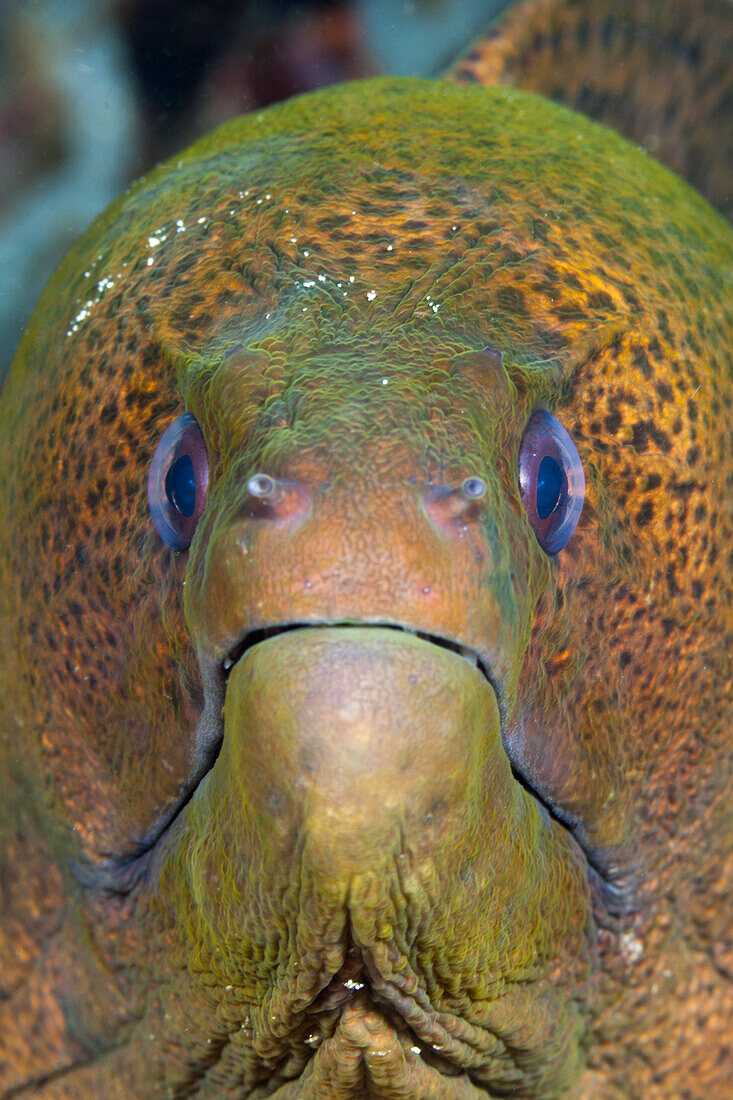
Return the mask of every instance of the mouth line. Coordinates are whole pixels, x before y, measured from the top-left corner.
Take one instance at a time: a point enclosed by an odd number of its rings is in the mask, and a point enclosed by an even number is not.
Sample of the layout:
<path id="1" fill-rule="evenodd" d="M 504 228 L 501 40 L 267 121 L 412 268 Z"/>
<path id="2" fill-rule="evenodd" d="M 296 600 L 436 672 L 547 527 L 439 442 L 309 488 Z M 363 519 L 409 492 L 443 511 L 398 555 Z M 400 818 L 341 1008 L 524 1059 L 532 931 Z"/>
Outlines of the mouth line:
<path id="1" fill-rule="evenodd" d="M 303 620 L 256 628 L 247 632 L 227 653 L 221 661 L 220 667 L 225 686 L 233 667 L 253 648 L 265 640 L 298 630 L 307 629 L 336 629 L 340 628 L 359 629 L 387 629 L 403 633 L 454 653 L 462 658 L 479 671 L 495 693 L 501 710 L 501 694 L 497 684 L 490 674 L 486 665 L 476 650 L 444 636 L 427 632 L 398 623 L 386 621 L 342 620 L 333 621 L 321 620 L 307 621 Z"/>

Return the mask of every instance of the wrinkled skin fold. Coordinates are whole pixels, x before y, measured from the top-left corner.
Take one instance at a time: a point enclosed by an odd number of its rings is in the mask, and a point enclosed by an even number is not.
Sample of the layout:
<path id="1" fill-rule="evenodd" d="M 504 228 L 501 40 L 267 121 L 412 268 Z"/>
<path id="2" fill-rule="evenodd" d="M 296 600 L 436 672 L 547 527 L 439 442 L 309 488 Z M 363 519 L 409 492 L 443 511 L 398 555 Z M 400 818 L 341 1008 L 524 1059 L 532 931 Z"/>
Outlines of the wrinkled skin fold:
<path id="1" fill-rule="evenodd" d="M 622 139 L 570 112 L 519 92 L 381 79 L 315 94 L 229 124 L 135 186 L 94 226 L 53 278 L 24 340 L 0 405 L 0 630 L 0 744 L 9 793 L 1 818 L 0 1096 L 51 1100 L 205 1098 L 444 1100 L 725 1096 L 731 1077 L 731 664 L 731 230 L 699 196 Z M 536 409 L 547 409 L 567 427 L 585 466 L 586 504 L 577 534 L 554 558 L 541 551 L 522 503 L 517 471 L 523 430 Z M 146 473 L 163 431 L 185 410 L 199 423 L 210 465 L 206 507 L 187 551 L 166 549 L 149 520 Z M 261 500 L 247 488 L 256 473 L 276 480 L 279 493 Z M 461 496 L 466 478 L 482 479 L 480 498 Z"/>

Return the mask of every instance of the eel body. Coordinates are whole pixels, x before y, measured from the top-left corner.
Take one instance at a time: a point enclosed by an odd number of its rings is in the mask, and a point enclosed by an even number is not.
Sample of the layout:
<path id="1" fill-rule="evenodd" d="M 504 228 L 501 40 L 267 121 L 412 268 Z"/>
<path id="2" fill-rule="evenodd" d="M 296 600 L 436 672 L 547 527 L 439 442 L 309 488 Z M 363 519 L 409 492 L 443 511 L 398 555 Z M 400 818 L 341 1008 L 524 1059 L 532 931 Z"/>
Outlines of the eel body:
<path id="1" fill-rule="evenodd" d="M 95 223 L 53 276 L 29 326 L 0 402 L 0 1095 L 6 1100 L 361 1100 L 727 1099 L 733 1096 L 733 433 L 733 231 L 708 201 L 642 149 L 577 112 L 509 84 L 533 81 L 524 35 L 539 59 L 605 39 L 598 5 L 561 4 L 522 5 L 453 71 L 453 81 L 380 78 L 316 92 L 229 123 L 138 183 Z M 726 3 L 715 32 L 696 37 L 708 102 L 716 101 L 714 52 L 732 31 Z M 710 153 L 695 179 L 723 211 L 731 188 Z M 577 29 L 540 35 L 534 17 Z M 642 17 L 641 45 L 657 40 Z"/>

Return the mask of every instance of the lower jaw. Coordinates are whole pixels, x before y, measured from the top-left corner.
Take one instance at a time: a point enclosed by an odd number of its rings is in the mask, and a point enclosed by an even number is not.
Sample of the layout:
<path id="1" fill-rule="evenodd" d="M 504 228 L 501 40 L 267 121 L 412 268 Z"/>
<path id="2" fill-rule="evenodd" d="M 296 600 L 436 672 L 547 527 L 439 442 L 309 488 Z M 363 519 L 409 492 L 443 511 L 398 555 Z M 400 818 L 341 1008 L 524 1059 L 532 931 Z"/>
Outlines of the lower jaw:
<path id="1" fill-rule="evenodd" d="M 158 908 L 169 911 L 184 951 L 199 959 L 202 944 L 215 944 L 210 987 L 256 989 L 260 997 L 237 1039 L 227 1038 L 219 1063 L 208 1063 L 189 1096 L 207 1096 L 208 1081 L 227 1081 L 253 1100 L 274 1096 L 345 1100 L 365 1096 L 449 1100 L 508 1095 L 540 1098 L 558 1094 L 577 1068 L 578 997 L 566 991 L 586 969 L 587 882 L 560 827 L 541 818 L 528 795 L 515 782 L 502 746 L 496 697 L 484 677 L 460 657 L 417 639 L 377 628 L 291 632 L 255 647 L 233 668 L 226 691 L 224 743 L 217 762 L 158 851 L 151 879 L 159 884 Z M 308 1004 L 342 967 L 348 936 L 375 963 L 365 988 L 309 1025 Z M 549 942 L 568 968 L 560 991 L 544 970 Z M 436 998 L 433 990 L 453 988 L 444 970 L 466 976 L 466 993 Z M 426 1000 L 428 992 L 448 1011 L 436 1013 Z M 490 987 L 472 976 L 498 975 Z"/>

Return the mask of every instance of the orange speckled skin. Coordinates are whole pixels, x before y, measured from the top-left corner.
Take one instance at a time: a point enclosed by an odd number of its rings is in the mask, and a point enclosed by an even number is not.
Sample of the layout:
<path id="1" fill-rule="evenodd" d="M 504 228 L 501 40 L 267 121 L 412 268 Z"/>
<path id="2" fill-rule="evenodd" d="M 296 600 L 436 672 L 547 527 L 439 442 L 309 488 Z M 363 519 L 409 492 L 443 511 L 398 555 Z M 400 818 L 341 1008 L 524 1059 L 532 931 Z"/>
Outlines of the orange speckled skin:
<path id="1" fill-rule="evenodd" d="M 0 959 L 1 1094 L 53 1100 L 179 1097 L 477 1100 L 482 1097 L 730 1097 L 733 1072 L 731 653 L 733 234 L 692 190 L 612 133 L 524 92 L 380 79 L 320 92 L 229 124 L 134 187 L 92 229 L 54 276 L 24 339 L 0 406 L 1 763 L 10 780 L 2 821 Z M 536 407 L 553 410 L 574 437 L 586 471 L 586 509 L 570 545 L 550 560 L 537 544 L 521 503 L 516 467 L 523 428 Z M 167 551 L 150 524 L 146 476 L 160 434 L 184 408 L 199 420 L 211 462 L 208 502 L 188 553 Z M 249 630 L 292 623 L 313 625 L 269 638 L 246 652 L 224 683 L 222 661 Z M 246 490 L 255 471 L 289 482 L 282 505 L 259 505 Z M 486 497 L 452 512 L 440 491 L 480 475 Z M 479 654 L 486 676 L 457 654 L 394 625 L 465 646 Z"/>
<path id="2" fill-rule="evenodd" d="M 733 219 L 733 114 L 730 103 L 733 92 L 733 2 L 727 0 L 518 0 L 452 68 L 449 75 L 458 81 L 486 84 L 508 84 L 541 94 L 605 123 L 644 147 L 708 198 L 729 220 Z"/>

